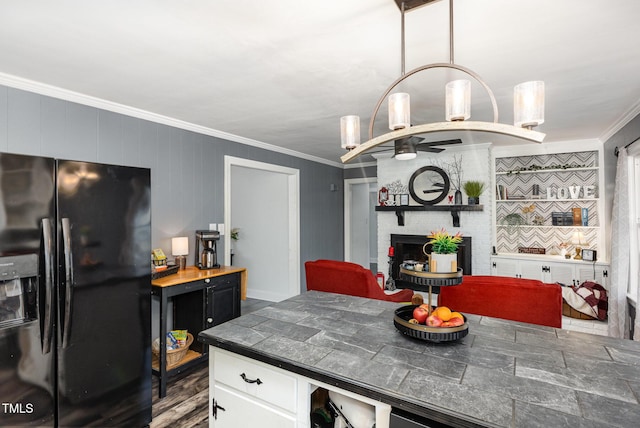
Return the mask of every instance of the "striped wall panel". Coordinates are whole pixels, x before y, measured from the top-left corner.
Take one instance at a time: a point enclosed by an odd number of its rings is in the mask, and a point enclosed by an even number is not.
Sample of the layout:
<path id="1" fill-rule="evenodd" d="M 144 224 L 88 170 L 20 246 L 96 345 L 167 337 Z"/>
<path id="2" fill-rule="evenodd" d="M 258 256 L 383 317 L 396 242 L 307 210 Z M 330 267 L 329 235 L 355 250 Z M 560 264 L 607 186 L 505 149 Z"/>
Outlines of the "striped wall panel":
<path id="1" fill-rule="evenodd" d="M 582 152 L 502 158 L 496 158 L 496 185 L 506 189 L 507 200 L 501 200 L 496 189 L 496 250 L 501 253 L 518 253 L 518 247 L 531 247 L 544 248 L 547 254 L 557 254 L 560 242 L 570 243 L 574 232 L 582 232 L 587 243 L 585 247 L 597 249 L 600 221 L 598 217 L 599 190 L 597 156 L 597 151 Z M 552 214 L 556 212 L 572 212 L 572 208 L 588 208 L 587 226 L 553 226 Z M 539 188 L 539 197 L 533 196 L 534 185 Z M 575 250 L 575 245 L 569 244 L 570 253 Z M 570 185 L 574 190 L 573 196 L 569 190 Z M 525 199 L 508 199 L 518 197 Z"/>

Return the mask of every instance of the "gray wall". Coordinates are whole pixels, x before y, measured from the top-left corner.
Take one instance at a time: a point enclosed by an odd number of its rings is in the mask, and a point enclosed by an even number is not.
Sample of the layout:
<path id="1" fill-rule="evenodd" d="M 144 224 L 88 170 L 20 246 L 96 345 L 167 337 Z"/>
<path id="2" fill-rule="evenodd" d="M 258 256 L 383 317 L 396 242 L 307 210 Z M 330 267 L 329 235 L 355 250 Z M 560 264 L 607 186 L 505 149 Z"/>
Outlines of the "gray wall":
<path id="1" fill-rule="evenodd" d="M 152 246 L 170 252 L 170 238 L 179 235 L 190 236 L 191 256 L 195 248 L 194 230 L 208 228 L 209 223 L 224 223 L 223 204 L 224 155 L 228 155 L 300 169 L 301 289 L 305 290 L 304 261 L 318 258 L 343 259 L 343 169 L 291 156 L 188 131 L 99 109 L 12 88 L 0 86 L 0 151 L 6 152 L 150 168 L 152 184 Z M 331 184 L 337 185 L 337 191 L 331 191 Z"/>
<path id="2" fill-rule="evenodd" d="M 344 178 L 347 179 L 364 178 L 377 177 L 377 165 L 367 165 L 366 166 L 352 167 L 348 167 L 344 169 Z"/>

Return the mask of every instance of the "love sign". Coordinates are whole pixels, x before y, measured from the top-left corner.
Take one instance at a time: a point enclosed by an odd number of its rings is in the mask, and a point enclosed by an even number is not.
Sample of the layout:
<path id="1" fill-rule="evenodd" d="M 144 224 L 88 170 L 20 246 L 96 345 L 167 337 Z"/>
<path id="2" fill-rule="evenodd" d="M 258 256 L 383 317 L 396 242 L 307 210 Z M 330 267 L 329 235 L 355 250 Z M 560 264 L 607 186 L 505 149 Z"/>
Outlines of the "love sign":
<path id="1" fill-rule="evenodd" d="M 594 185 L 587 185 L 585 186 L 572 186 L 556 188 L 550 187 L 546 188 L 547 198 L 552 200 L 556 199 L 560 200 L 573 199 L 594 199 L 596 198 Z"/>

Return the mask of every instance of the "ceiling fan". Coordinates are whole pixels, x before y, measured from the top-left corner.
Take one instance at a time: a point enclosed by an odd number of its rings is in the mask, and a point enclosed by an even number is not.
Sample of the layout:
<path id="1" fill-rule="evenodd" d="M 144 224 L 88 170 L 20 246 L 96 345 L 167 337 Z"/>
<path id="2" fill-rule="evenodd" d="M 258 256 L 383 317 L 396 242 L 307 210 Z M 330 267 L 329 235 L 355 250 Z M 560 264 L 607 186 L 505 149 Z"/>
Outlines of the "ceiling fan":
<path id="1" fill-rule="evenodd" d="M 424 138 L 414 136 L 410 136 L 394 140 L 394 153 L 392 157 L 394 157 L 399 160 L 406 160 L 415 158 L 418 151 L 434 153 L 439 153 L 445 150 L 444 148 L 438 147 L 439 146 L 455 144 L 461 144 L 463 140 L 457 139 L 436 141 L 430 142 L 422 142 Z M 379 153 L 389 151 L 392 147 L 388 147 L 382 150 L 369 153 Z"/>

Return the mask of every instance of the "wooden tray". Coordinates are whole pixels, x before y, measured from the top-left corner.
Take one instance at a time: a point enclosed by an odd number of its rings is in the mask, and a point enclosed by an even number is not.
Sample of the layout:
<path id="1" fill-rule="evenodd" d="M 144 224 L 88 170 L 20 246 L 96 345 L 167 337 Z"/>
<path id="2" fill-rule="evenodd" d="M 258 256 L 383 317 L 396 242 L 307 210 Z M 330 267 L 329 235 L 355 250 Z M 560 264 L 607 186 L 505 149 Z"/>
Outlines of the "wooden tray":
<path id="1" fill-rule="evenodd" d="M 173 274 L 177 273 L 179 269 L 179 265 L 171 265 L 173 266 L 168 266 L 166 270 L 156 272 L 152 272 L 152 279 L 156 279 L 164 277 Z"/>

